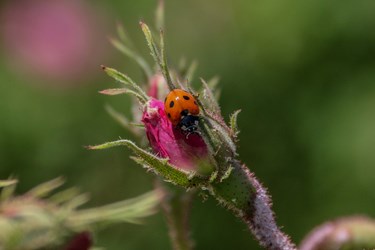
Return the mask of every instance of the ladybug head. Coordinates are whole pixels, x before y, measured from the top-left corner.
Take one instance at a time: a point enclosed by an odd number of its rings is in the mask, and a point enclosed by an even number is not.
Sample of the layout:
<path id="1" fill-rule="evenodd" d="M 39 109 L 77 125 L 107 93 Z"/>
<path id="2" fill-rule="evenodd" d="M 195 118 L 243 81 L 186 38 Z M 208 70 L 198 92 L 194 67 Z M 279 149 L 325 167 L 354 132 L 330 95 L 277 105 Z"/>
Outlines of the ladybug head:
<path id="1" fill-rule="evenodd" d="M 178 125 L 181 129 L 184 134 L 186 134 L 187 138 L 190 134 L 194 133 L 198 133 L 199 134 L 198 128 L 199 122 L 199 117 L 197 116 L 191 115 L 187 115 L 183 117 Z"/>

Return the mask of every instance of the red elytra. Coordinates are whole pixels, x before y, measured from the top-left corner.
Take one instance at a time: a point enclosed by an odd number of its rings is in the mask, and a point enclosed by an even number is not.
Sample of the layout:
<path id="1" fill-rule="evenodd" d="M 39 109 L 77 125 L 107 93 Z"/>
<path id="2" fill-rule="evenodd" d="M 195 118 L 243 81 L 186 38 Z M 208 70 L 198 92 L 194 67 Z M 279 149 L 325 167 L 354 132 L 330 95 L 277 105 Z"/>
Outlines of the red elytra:
<path id="1" fill-rule="evenodd" d="M 175 89 L 169 92 L 164 101 L 165 112 L 168 118 L 174 126 L 178 125 L 183 117 L 190 115 L 195 116 L 199 114 L 199 108 L 197 104 L 196 100 L 193 95 L 188 92 L 181 89 Z"/>

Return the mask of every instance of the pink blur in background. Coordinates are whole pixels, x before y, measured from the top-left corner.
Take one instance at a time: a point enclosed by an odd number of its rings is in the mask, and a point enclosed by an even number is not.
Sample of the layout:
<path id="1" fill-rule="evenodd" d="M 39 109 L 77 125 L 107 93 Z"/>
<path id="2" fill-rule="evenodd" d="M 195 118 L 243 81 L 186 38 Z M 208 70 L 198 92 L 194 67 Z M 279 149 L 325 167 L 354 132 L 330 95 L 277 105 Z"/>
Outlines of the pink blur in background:
<path id="1" fill-rule="evenodd" d="M 104 15 L 81 0 L 57 0 L 53 1 L 47 0 L 19 0 L 10 1 L 5 5 L 1 14 L 2 24 L 1 30 L 4 50 L 8 65 L 19 74 L 24 74 L 46 80 L 40 83 L 51 85 L 70 86 L 87 80 L 98 71 L 97 69 L 106 53 L 103 49 L 107 43 L 103 25 Z"/>

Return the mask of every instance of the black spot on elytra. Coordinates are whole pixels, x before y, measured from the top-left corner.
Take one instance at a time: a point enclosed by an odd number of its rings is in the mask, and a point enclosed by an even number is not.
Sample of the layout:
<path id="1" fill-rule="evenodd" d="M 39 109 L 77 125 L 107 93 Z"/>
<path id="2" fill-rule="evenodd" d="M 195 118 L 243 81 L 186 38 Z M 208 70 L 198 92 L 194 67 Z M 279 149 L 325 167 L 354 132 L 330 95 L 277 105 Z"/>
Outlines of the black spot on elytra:
<path id="1" fill-rule="evenodd" d="M 190 98 L 189 97 L 184 95 L 183 98 L 186 100 L 190 100 Z"/>
<path id="2" fill-rule="evenodd" d="M 181 117 L 182 116 L 185 116 L 189 113 L 187 109 L 186 109 L 180 112 Z"/>
<path id="3" fill-rule="evenodd" d="M 174 105 L 174 101 L 171 101 L 169 105 L 169 106 L 171 109 Z"/>
<path id="4" fill-rule="evenodd" d="M 171 118 L 171 114 L 169 113 L 167 114 L 168 118 Z"/>

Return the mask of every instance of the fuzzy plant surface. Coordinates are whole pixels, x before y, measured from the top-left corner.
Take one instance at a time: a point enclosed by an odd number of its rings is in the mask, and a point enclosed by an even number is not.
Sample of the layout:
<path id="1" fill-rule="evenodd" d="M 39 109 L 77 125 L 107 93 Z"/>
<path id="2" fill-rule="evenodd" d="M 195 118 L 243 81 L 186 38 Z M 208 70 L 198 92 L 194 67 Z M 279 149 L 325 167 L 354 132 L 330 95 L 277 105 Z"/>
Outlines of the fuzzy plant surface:
<path id="1" fill-rule="evenodd" d="M 129 39 L 122 28 L 118 29 L 119 39 L 115 38 L 111 40 L 114 46 L 138 63 L 151 83 L 147 90 L 128 76 L 110 67 L 102 66 L 103 71 L 123 86 L 104 90 L 99 92 L 108 95 L 130 94 L 134 97 L 142 112 L 142 117 L 134 117 L 132 122 L 110 107 L 109 112 L 128 129 L 136 134 L 145 134 L 150 148 L 141 147 L 131 140 L 123 139 L 88 147 L 92 149 L 105 149 L 117 146 L 124 146 L 130 149 L 134 154 L 131 158 L 136 162 L 165 181 L 172 183 L 189 191 L 198 190 L 212 196 L 222 205 L 243 221 L 261 246 L 267 249 L 297 249 L 288 236 L 277 226 L 271 206 L 271 200 L 266 190 L 246 165 L 242 163 L 237 152 L 238 133 L 237 118 L 240 111 L 236 111 L 230 116 L 228 124 L 223 117 L 217 99 L 219 93 L 216 79 L 207 82 L 201 79 L 201 88 L 195 91 L 187 80 L 195 67 L 194 63 L 183 72 L 172 70 L 168 67 L 164 40 L 164 31 L 154 32 L 144 22 L 140 22 L 140 27 L 144 34 L 152 56 L 158 68 L 154 73 L 146 62 L 130 45 Z M 198 132 L 187 136 L 178 126 L 173 126 L 168 118 L 164 109 L 164 99 L 167 93 L 175 89 L 182 89 L 190 93 L 195 97 L 200 109 Z M 191 249 L 191 244 L 181 245 L 174 249 Z M 155 33 L 159 33 L 159 40 L 155 39 Z"/>
<path id="2" fill-rule="evenodd" d="M 153 191 L 132 199 L 122 201 L 100 207 L 81 209 L 77 208 L 88 201 L 88 195 L 80 193 L 77 188 L 71 188 L 55 192 L 53 192 L 65 182 L 62 178 L 58 178 L 41 184 L 35 187 L 23 195 L 14 195 L 17 180 L 10 180 L 0 181 L 0 249 L 7 250 L 29 250 L 46 249 L 83 250 L 94 249 L 93 232 L 115 223 L 140 223 L 142 219 L 155 213 L 156 209 L 162 198 L 162 193 Z"/>

